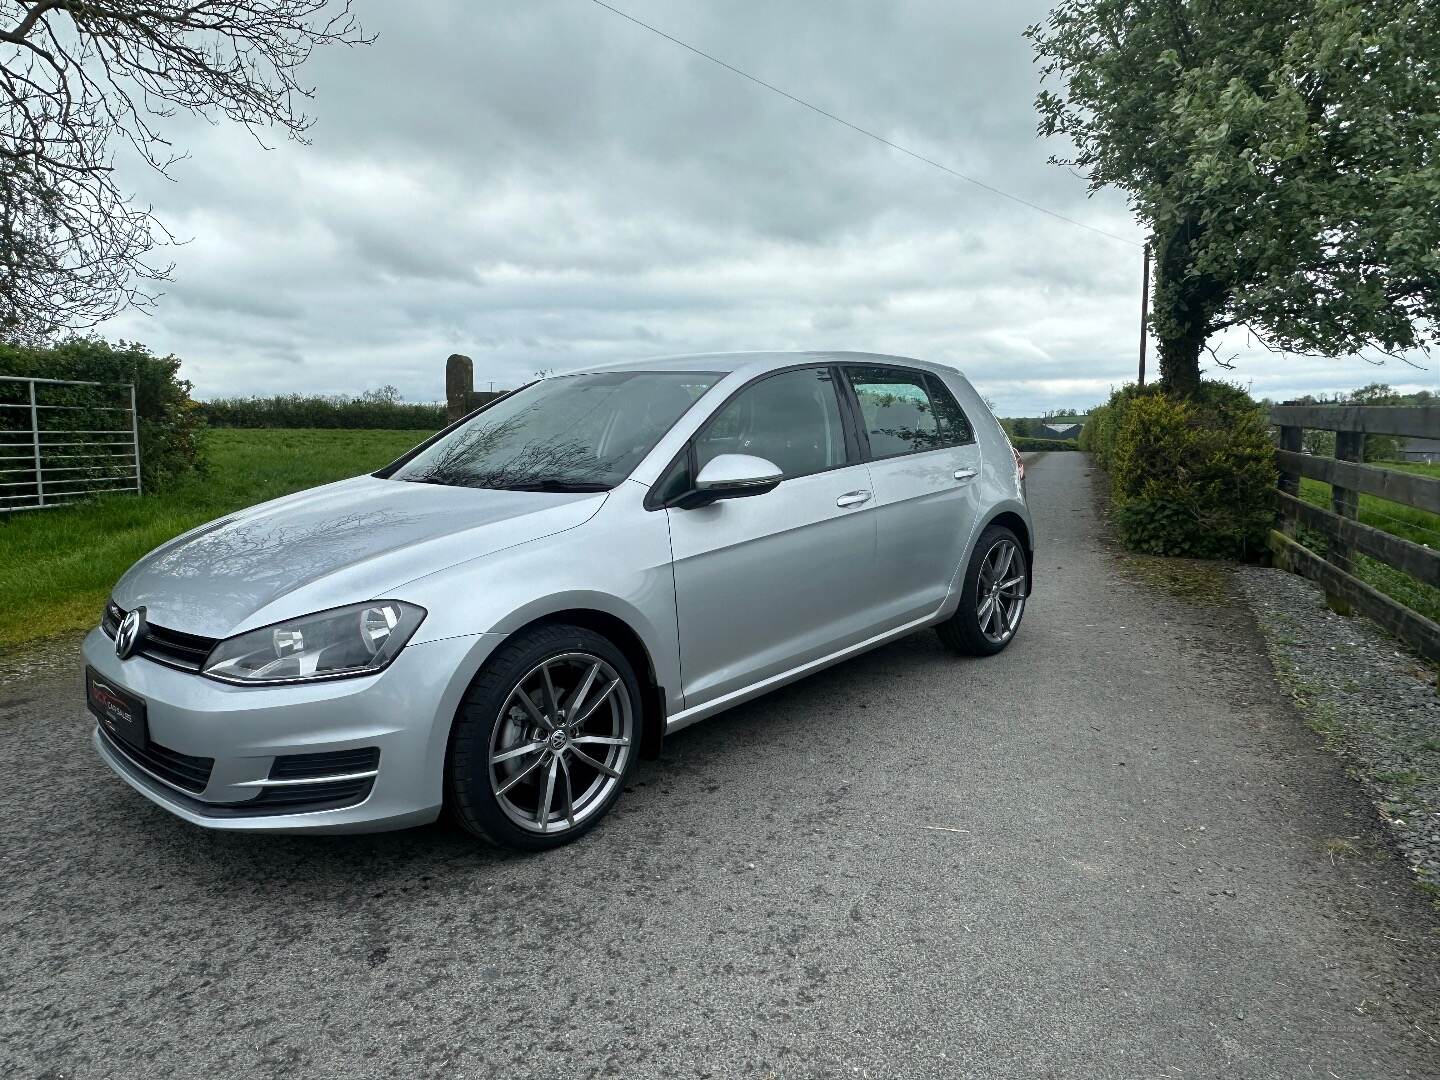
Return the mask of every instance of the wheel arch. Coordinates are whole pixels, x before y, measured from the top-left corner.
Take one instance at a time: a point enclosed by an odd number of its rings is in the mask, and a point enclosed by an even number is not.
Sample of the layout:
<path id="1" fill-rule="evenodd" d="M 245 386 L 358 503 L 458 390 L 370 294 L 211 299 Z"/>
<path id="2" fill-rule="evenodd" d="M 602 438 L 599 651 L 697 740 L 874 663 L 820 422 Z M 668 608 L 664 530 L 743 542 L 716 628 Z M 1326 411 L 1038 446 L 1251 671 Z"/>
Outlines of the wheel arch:
<path id="1" fill-rule="evenodd" d="M 1025 554 L 1026 566 L 1026 597 L 1030 595 L 1033 589 L 1034 542 L 1029 522 L 1021 515 L 1013 510 L 1004 509 L 990 517 L 978 532 L 976 538 L 993 525 L 1000 525 L 1010 529 L 1020 540 Z"/>
<path id="2" fill-rule="evenodd" d="M 641 735 L 639 752 L 642 759 L 659 757 L 667 716 L 666 690 L 660 681 L 651 651 L 641 634 L 625 619 L 615 613 L 595 607 L 576 606 L 560 608 L 537 615 L 518 625 L 508 626 L 502 631 L 506 640 L 536 627 L 548 625 L 572 625 L 588 629 L 606 638 L 620 650 L 635 672 L 641 686 Z"/>

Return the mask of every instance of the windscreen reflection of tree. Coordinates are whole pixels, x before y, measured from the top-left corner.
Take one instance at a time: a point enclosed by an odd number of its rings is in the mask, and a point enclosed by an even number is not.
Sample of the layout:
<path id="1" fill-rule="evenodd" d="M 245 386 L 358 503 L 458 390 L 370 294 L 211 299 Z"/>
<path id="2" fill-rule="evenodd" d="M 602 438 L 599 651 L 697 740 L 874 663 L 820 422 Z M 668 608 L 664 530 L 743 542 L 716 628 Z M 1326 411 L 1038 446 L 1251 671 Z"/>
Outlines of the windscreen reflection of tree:
<path id="1" fill-rule="evenodd" d="M 541 441 L 530 440 L 510 451 L 505 444 L 528 425 L 529 414 L 538 409 L 538 404 L 498 423 L 484 424 L 482 416 L 407 477 L 413 480 L 444 485 L 496 488 L 526 487 L 548 482 L 584 484 L 595 482 L 603 477 L 608 464 L 597 457 L 591 447 L 580 441 L 555 435 Z"/>

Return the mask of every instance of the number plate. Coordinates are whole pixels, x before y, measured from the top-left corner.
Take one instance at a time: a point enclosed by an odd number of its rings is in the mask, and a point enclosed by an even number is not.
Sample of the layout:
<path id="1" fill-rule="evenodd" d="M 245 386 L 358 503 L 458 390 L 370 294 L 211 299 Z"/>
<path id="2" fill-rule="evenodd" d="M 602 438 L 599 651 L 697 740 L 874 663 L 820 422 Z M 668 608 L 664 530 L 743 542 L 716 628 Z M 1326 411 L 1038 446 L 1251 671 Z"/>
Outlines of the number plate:
<path id="1" fill-rule="evenodd" d="M 110 681 L 88 667 L 86 673 L 87 705 L 109 736 L 142 750 L 146 747 L 148 737 L 145 702 L 113 685 Z"/>

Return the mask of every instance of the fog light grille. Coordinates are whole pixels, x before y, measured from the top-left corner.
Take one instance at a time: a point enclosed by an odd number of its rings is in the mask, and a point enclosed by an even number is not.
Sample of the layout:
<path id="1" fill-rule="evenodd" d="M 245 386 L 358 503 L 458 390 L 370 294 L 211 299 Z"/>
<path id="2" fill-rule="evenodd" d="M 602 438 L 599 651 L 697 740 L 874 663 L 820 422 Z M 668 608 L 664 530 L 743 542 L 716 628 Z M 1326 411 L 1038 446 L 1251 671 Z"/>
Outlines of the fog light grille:
<path id="1" fill-rule="evenodd" d="M 269 779 L 276 780 L 309 779 L 369 772 L 374 772 L 378 767 L 380 752 L 377 746 L 356 749 L 317 753 L 287 755 L 276 757 L 269 773 Z"/>
<path id="2" fill-rule="evenodd" d="M 368 797 L 374 782 L 373 776 L 355 779 L 288 786 L 268 787 L 255 799 L 240 805 L 256 813 L 309 811 L 338 808 L 353 805 Z"/>

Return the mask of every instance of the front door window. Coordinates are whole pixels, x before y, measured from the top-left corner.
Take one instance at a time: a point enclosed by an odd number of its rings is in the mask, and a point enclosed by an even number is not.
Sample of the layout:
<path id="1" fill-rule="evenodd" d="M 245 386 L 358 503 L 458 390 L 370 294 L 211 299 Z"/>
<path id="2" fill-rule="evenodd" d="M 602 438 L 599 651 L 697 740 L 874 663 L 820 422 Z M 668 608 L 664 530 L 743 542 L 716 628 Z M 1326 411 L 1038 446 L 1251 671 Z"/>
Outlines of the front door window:
<path id="1" fill-rule="evenodd" d="M 776 464 L 787 479 L 807 475 L 843 465 L 846 460 L 845 442 L 836 390 L 829 369 L 810 368 L 779 373 L 746 387 L 724 406 L 695 442 L 697 468 L 702 469 L 708 461 L 721 454 L 736 453 L 757 456 Z"/>

